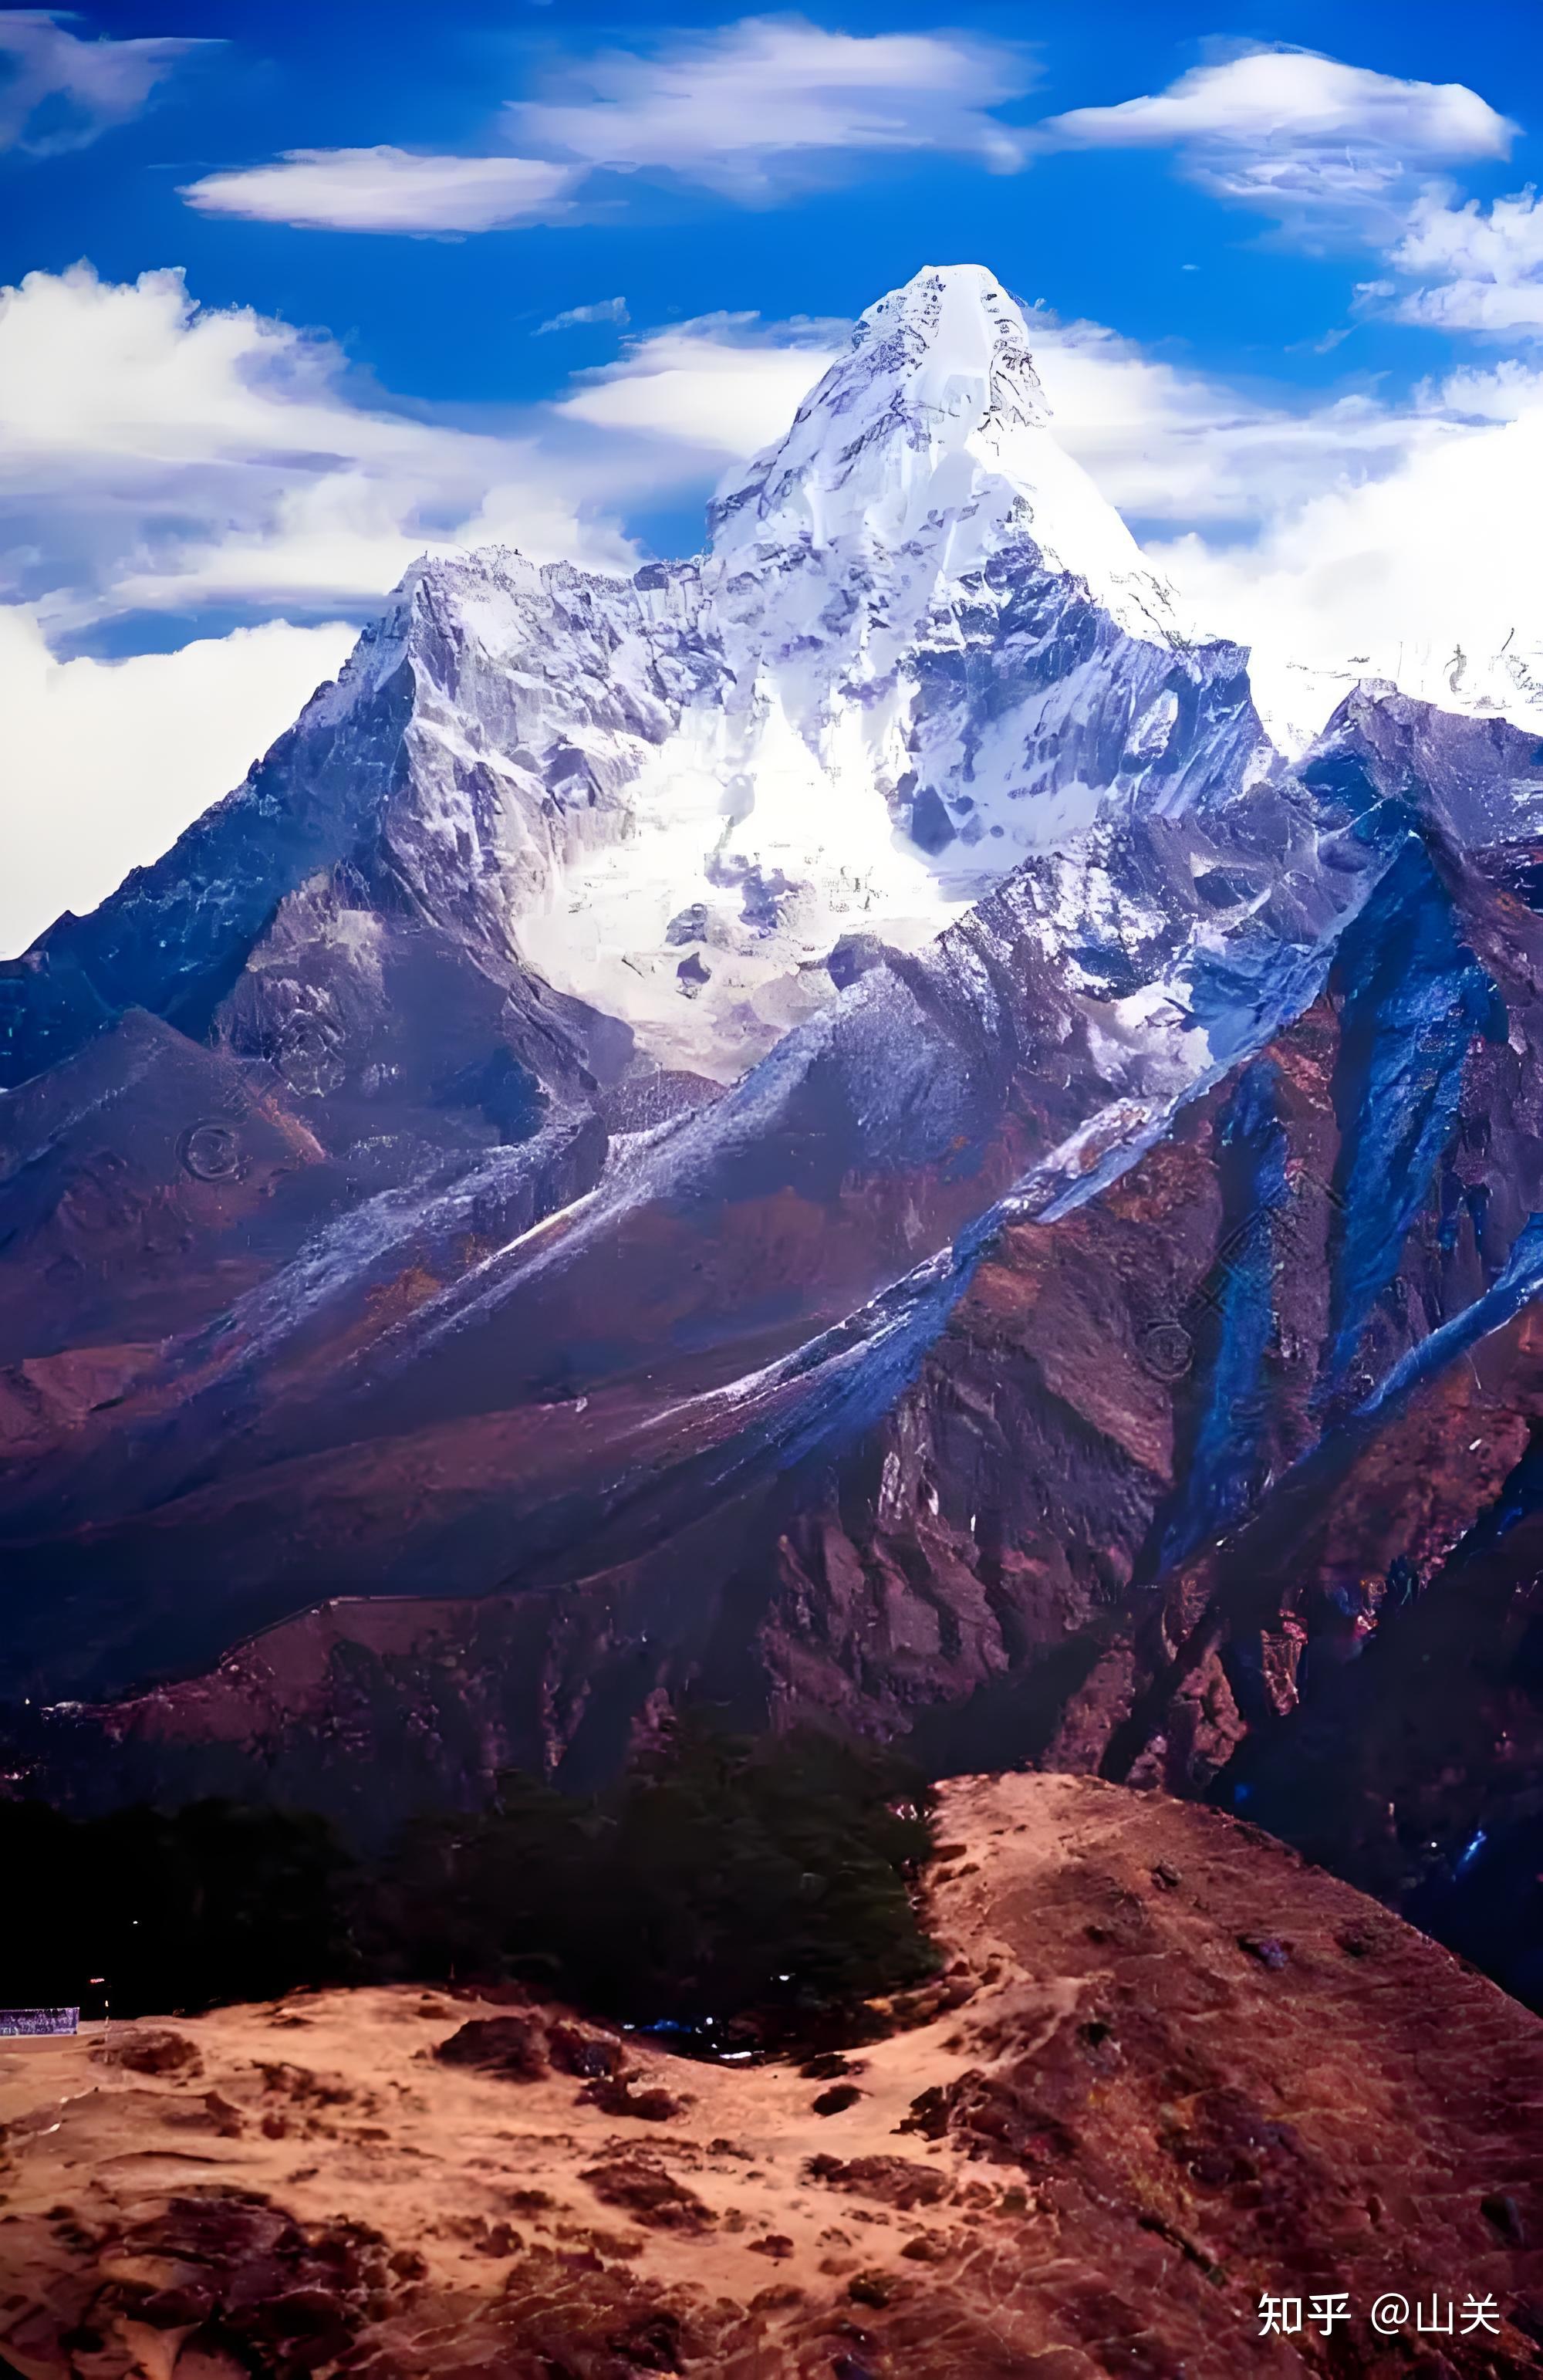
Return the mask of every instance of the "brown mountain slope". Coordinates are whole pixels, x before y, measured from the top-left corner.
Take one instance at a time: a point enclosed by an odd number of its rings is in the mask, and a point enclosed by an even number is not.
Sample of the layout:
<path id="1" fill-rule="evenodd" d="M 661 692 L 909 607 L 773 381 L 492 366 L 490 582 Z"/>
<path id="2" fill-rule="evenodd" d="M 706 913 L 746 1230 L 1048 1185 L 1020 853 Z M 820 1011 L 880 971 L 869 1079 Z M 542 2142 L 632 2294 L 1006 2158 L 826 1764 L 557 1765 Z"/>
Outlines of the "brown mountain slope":
<path id="1" fill-rule="evenodd" d="M 909 2028 L 850 2056 L 845 2073 L 691 2063 L 560 2018 L 405 1990 L 321 1994 L 73 2042 L 9 2043 L 0 2059 L 0 2351 L 30 2380 L 236 2380 L 240 2374 L 619 2380 L 640 2371 L 853 2380 L 1086 2380 L 1111 2374 L 1231 2380 L 1243 2374 L 1518 2374 L 1543 2368 L 1543 2027 L 1404 1925 L 1265 1838 L 1210 1811 L 1086 1779 L 1016 1774 L 946 1786 L 934 1917 L 950 1962 L 944 2006 L 908 2010 Z M 1344 2292 L 1350 2318 L 1331 2334 L 1261 2335 L 1260 2296 Z M 434 2057 L 463 2025 L 501 2020 L 505 2076 Z M 1406 2337 L 1375 2335 L 1370 2309 L 1386 2291 L 1408 2301 Z M 1495 2328 L 1464 2329 L 1467 2299 L 1495 2301 Z M 1441 2332 L 1416 2327 L 1434 2299 Z"/>

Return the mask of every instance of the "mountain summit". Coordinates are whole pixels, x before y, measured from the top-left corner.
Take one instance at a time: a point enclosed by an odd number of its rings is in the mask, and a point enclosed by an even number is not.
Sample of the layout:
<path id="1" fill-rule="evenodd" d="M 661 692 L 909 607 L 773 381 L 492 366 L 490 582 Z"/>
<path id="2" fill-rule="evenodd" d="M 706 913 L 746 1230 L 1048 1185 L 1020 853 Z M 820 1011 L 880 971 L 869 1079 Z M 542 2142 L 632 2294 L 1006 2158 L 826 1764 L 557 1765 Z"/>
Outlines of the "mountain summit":
<path id="1" fill-rule="evenodd" d="M 270 1055 L 295 1035 L 342 1050 L 405 909 L 517 999 L 532 977 L 624 1029 L 601 1039 L 581 1026 L 573 1062 L 590 1071 L 672 1069 L 729 1082 L 838 990 L 880 945 L 919 950 L 1030 854 L 1062 852 L 1105 813 L 1229 798 L 1269 759 L 1236 647 L 1193 645 L 1123 524 L 1051 435 L 1021 310 L 981 267 L 929 268 L 870 310 L 790 430 L 715 506 L 705 554 L 619 579 L 531 565 L 506 549 L 418 565 L 346 666 L 235 793 L 87 920 L 63 919 L 0 982 L 0 1064 L 12 1081 L 68 1050 L 129 1004 L 222 1030 L 245 1053 Z"/>
<path id="2" fill-rule="evenodd" d="M 763 565 L 767 554 L 802 545 L 813 557 L 862 552 L 886 562 L 910 548 L 959 575 L 984 565 L 1004 541 L 1031 536 L 1048 570 L 1079 577 L 1103 608 L 1132 634 L 1175 638 L 1178 625 L 1175 596 L 1147 565 L 1120 516 L 1055 440 L 1022 309 L 984 267 L 926 267 L 861 316 L 848 354 L 829 369 L 784 438 L 757 456 L 738 486 L 720 495 L 712 511 L 712 553 L 734 569 Z"/>

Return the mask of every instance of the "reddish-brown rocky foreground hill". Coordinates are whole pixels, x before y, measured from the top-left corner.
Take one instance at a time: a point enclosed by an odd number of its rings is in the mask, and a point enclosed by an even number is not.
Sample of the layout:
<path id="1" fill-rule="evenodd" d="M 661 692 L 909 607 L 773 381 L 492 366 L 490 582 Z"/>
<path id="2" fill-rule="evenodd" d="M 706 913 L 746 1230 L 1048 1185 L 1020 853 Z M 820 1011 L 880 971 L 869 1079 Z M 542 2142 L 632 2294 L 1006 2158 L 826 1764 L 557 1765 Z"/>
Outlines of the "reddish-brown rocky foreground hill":
<path id="1" fill-rule="evenodd" d="M 933 1913 L 950 1964 L 941 1991 L 886 2039 L 808 2066 L 717 2067 L 670 2057 L 554 2012 L 404 1989 L 318 1994 L 68 2041 L 10 2042 L 0 2056 L 0 2351 L 29 2380 L 206 2380 L 348 2371 L 392 2380 L 620 2380 L 635 2372 L 916 2380 L 1293 2374 L 1516 2374 L 1543 2367 L 1543 2026 L 1401 1922 L 1268 1839 L 1209 1810 L 1085 1779 L 1015 1774 L 947 1785 Z M 1305 2300 L 1298 2334 L 1261 2333 L 1264 2294 Z M 1315 2292 L 1344 2293 L 1350 2317 L 1325 2337 L 1309 2317 Z M 1376 2335 L 1370 2311 L 1390 2291 L 1408 2301 L 1404 2336 Z"/>

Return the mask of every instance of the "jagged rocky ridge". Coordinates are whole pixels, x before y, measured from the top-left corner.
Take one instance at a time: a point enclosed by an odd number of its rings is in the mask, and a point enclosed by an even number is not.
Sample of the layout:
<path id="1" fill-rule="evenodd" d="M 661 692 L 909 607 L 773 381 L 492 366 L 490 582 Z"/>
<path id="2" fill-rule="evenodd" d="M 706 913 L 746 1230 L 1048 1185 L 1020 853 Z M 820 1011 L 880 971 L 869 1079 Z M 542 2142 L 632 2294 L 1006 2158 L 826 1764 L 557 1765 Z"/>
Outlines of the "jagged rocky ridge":
<path id="1" fill-rule="evenodd" d="M 111 1728 L 121 1789 L 264 1753 L 283 1791 L 345 1800 L 361 1751 L 401 1794 L 472 1791 L 500 1759 L 600 1770 L 662 1702 L 698 1683 L 749 1715 L 817 1709 L 911 1738 L 937 1767 L 1043 1758 L 1230 1791 L 1269 1741 L 1289 1780 L 1301 1661 L 1328 1675 L 1386 1614 L 1351 1578 L 1437 1574 L 1524 1456 L 1533 1408 L 1538 934 L 1543 757 L 1531 736 L 1363 689 L 1295 771 L 1263 739 L 1236 649 L 1197 641 L 1045 431 L 1019 312 L 985 275 L 929 273 L 872 311 L 784 443 L 720 503 L 707 556 L 622 584 L 487 557 L 426 568 L 245 788 L 88 920 L 65 920 L 6 978 L 13 1093 L 0 1104 L 0 1301 L 8 1628 L 18 1762 L 68 1767 Z M 580 939 L 573 904 L 611 935 L 602 967 Z"/>

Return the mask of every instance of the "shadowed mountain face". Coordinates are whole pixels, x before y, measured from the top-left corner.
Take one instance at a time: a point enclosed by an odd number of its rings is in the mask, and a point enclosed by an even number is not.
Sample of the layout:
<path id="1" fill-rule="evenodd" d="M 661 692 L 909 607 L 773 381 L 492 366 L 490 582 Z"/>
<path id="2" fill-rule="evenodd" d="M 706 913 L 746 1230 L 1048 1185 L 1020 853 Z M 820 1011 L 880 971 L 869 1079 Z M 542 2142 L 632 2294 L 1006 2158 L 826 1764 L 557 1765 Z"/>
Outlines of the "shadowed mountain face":
<path id="1" fill-rule="evenodd" d="M 1520 732 L 1363 688 L 1295 771 L 1262 738 L 1237 650 L 1197 639 L 1047 431 L 1019 310 L 985 274 L 929 272 L 874 310 L 784 441 L 718 506 L 705 555 L 623 582 L 534 570 L 506 553 L 425 566 L 247 784 L 89 919 L 65 918 L 0 980 L 11 1092 L 0 1101 L 0 1506 L 16 1762 L 96 1794 L 111 1734 L 114 1791 L 230 1778 L 259 1751 L 278 1791 L 373 1811 L 476 1790 L 500 1761 L 600 1774 L 661 1704 L 695 1685 L 753 1716 L 822 1711 L 911 1740 L 936 1767 L 1047 1759 L 1230 1792 L 1266 1750 L 1289 1805 L 1309 1705 L 1460 1550 L 1524 1457 L 1535 1408 L 1543 929 L 1530 905 L 1543 842 L 1543 753 Z M 1363 1806 L 1397 1796 L 1369 1735 Z"/>

